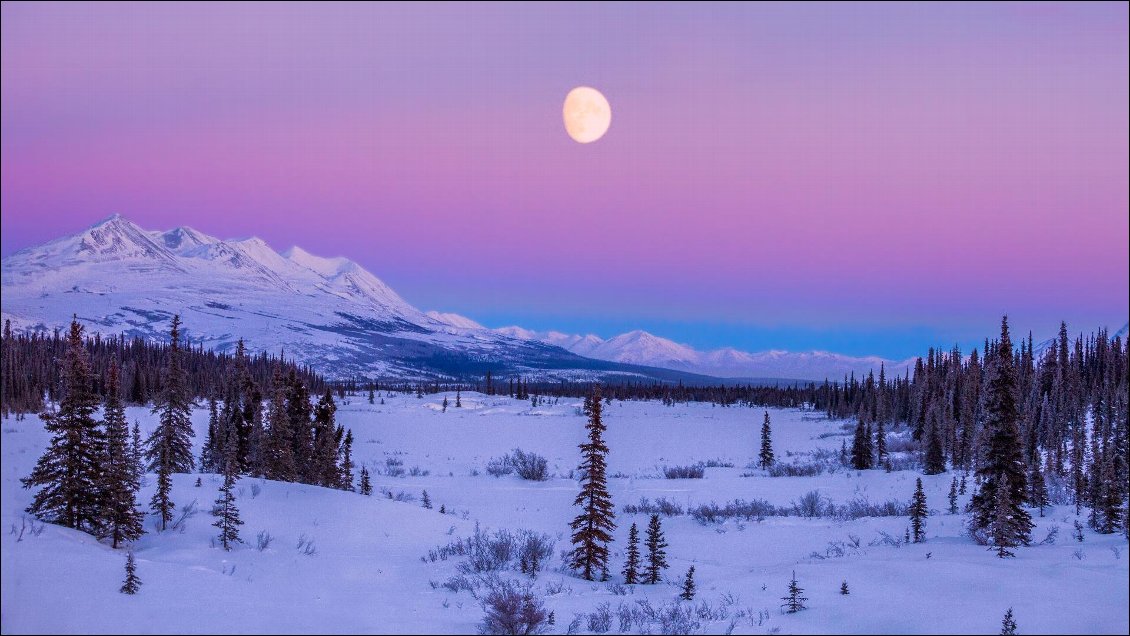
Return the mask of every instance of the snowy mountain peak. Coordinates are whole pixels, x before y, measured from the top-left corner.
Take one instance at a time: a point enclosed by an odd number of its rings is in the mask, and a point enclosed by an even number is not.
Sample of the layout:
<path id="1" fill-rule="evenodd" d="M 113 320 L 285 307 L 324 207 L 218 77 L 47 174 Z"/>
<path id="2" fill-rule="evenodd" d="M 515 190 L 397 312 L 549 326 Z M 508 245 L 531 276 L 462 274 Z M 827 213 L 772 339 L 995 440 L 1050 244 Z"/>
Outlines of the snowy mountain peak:
<path id="1" fill-rule="evenodd" d="M 219 240 L 186 226 L 182 226 L 165 232 L 153 232 L 149 234 L 167 249 L 182 256 L 185 252 L 204 246 L 219 242 Z"/>
<path id="2" fill-rule="evenodd" d="M 350 265 L 354 265 L 352 261 L 343 257 L 327 258 L 314 255 L 297 246 L 293 246 L 281 253 L 282 257 L 300 266 L 310 270 L 325 278 L 330 278 L 338 274 Z"/>

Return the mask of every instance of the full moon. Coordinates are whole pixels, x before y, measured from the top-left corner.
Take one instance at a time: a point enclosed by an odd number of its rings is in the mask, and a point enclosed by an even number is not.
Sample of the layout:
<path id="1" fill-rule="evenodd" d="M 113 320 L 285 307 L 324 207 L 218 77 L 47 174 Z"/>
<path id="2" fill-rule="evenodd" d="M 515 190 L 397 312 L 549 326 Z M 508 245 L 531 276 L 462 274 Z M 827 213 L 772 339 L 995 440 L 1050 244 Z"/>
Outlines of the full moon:
<path id="1" fill-rule="evenodd" d="M 609 127 L 611 119 L 611 110 L 608 101 L 600 92 L 593 88 L 585 86 L 573 88 L 566 96 L 563 108 L 564 125 L 569 136 L 574 140 L 580 143 L 590 143 L 599 139 L 605 134 Z"/>

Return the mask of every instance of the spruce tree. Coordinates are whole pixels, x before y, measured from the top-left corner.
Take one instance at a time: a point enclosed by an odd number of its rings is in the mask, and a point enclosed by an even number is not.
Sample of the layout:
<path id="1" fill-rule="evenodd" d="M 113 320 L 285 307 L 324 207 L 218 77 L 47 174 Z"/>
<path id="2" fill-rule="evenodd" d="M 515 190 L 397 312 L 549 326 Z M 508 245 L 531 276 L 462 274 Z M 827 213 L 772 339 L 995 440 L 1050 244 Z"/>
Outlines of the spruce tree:
<path id="1" fill-rule="evenodd" d="M 375 402 L 375 395 L 374 390 L 370 387 L 368 394 L 368 403 L 372 406 Z"/>
<path id="2" fill-rule="evenodd" d="M 134 554 L 131 550 L 128 552 L 125 566 L 126 577 L 120 589 L 121 593 L 132 595 L 138 592 L 142 583 L 136 572 L 136 564 Z"/>
<path id="3" fill-rule="evenodd" d="M 840 591 L 840 595 L 849 595 L 850 593 L 849 587 L 845 579 L 841 584 Z"/>
<path id="4" fill-rule="evenodd" d="M 271 397 L 267 410 L 267 425 L 264 437 L 262 458 L 264 474 L 269 479 L 281 481 L 296 481 L 299 477 L 294 454 L 294 443 L 291 425 L 291 414 L 288 410 L 286 401 L 287 389 L 280 371 L 276 368 L 271 385 Z"/>
<path id="5" fill-rule="evenodd" d="M 115 363 L 109 367 L 103 413 L 106 441 L 106 452 L 102 465 L 103 470 L 100 488 L 102 516 L 101 527 L 102 535 L 112 539 L 112 547 L 117 548 L 122 541 L 134 541 L 144 533 L 143 524 L 144 514 L 136 508 L 136 494 L 140 487 L 130 445 L 129 428 L 120 394 L 119 368 Z"/>
<path id="6" fill-rule="evenodd" d="M 693 565 L 687 571 L 680 596 L 682 600 L 690 601 L 694 599 L 695 593 L 695 583 L 693 577 L 695 569 Z"/>
<path id="7" fill-rule="evenodd" d="M 40 487 L 26 511 L 44 521 L 94 533 L 101 530 L 101 466 L 105 456 L 103 432 L 94 417 L 99 401 L 93 390 L 92 376 L 82 338 L 82 328 L 76 320 L 71 322 L 65 357 L 61 365 L 62 395 L 57 412 L 40 414 L 45 429 L 53 436 L 29 477 L 21 479 L 24 488 Z"/>
<path id="8" fill-rule="evenodd" d="M 971 505 L 972 512 L 971 527 L 976 537 L 990 538 L 1002 557 L 1013 554 L 1007 548 L 1029 544 L 1032 525 L 1029 514 L 1022 508 L 1027 492 L 1026 469 L 1018 426 L 1019 417 L 1016 401 L 1016 376 L 1013 361 L 1013 351 L 1006 317 L 1002 321 L 1000 342 L 990 364 L 987 388 L 985 428 L 983 438 L 982 462 L 975 472 L 981 483 L 979 490 L 973 495 Z"/>
<path id="9" fill-rule="evenodd" d="M 573 504 L 582 508 L 571 524 L 573 550 L 570 559 L 570 568 L 580 571 L 582 578 L 592 581 L 597 573 L 606 570 L 609 554 L 608 544 L 612 541 L 611 532 L 615 529 L 613 504 L 607 488 L 606 473 L 606 457 L 609 450 L 603 440 L 602 404 L 599 387 L 594 387 L 592 393 L 585 401 L 585 412 L 588 416 L 588 440 L 579 446 L 583 458 L 578 470 L 583 474 L 581 489 Z"/>
<path id="10" fill-rule="evenodd" d="M 372 492 L 372 487 L 369 473 L 366 467 L 362 467 L 360 474 L 360 494 L 368 496 L 371 496 Z"/>
<path id="11" fill-rule="evenodd" d="M 925 456 L 923 473 L 927 475 L 932 475 L 944 473 L 946 469 L 946 464 L 941 437 L 937 426 L 932 427 L 927 436 L 927 444 Z"/>
<path id="12" fill-rule="evenodd" d="M 1046 482 L 1040 468 L 1040 463 L 1038 460 L 1033 462 L 1031 471 L 1029 477 L 1029 504 L 1033 507 L 1038 508 L 1040 517 L 1044 517 L 1044 510 L 1049 504 L 1049 495 L 1047 489 Z"/>
<path id="13" fill-rule="evenodd" d="M 948 495 L 949 508 L 948 510 L 949 514 L 958 514 L 959 510 L 957 503 L 958 491 L 958 480 L 956 474 L 953 478 Z"/>
<path id="14" fill-rule="evenodd" d="M 643 583 L 655 584 L 659 582 L 663 571 L 668 567 L 665 549 L 668 545 L 664 537 L 661 527 L 659 514 L 651 514 L 645 543 L 647 548 L 646 565 Z"/>
<path id="15" fill-rule="evenodd" d="M 353 437 L 352 430 L 348 428 L 345 432 L 340 451 L 341 461 L 338 470 L 339 481 L 337 487 L 344 490 L 353 491 L 353 470 L 354 466 L 352 458 L 352 453 Z"/>
<path id="16" fill-rule="evenodd" d="M 769 469 L 773 464 L 775 460 L 774 454 L 771 443 L 771 439 L 770 416 L 766 410 L 764 414 L 764 419 L 761 430 L 761 445 L 759 457 L 759 464 L 762 469 Z"/>
<path id="17" fill-rule="evenodd" d="M 462 407 L 461 400 L 461 390 L 457 388 L 457 392 L 454 406 L 457 408 L 461 408 Z"/>
<path id="18" fill-rule="evenodd" d="M 181 364 L 180 319 L 175 315 L 172 321 L 168 354 L 168 362 L 163 389 L 154 405 L 153 413 L 159 413 L 159 423 L 148 441 L 147 456 L 150 470 L 160 471 L 162 466 L 167 473 L 185 473 L 192 472 L 194 465 L 191 440 L 195 435 L 190 419 L 192 403 L 187 386 L 187 378 Z"/>
<path id="19" fill-rule="evenodd" d="M 886 442 L 886 436 L 883 419 L 879 419 L 876 423 L 875 438 L 876 460 L 880 465 L 884 464 L 888 458 L 888 452 Z"/>
<path id="20" fill-rule="evenodd" d="M 918 543 L 923 542 L 925 538 L 925 522 L 929 512 L 921 479 L 917 477 L 915 490 L 909 510 L 912 532 L 913 542 Z"/>
<path id="21" fill-rule="evenodd" d="M 851 451 L 851 467 L 857 470 L 865 470 L 871 468 L 872 459 L 870 449 L 871 445 L 869 441 L 863 420 L 859 419 L 855 429 Z"/>
<path id="22" fill-rule="evenodd" d="M 314 413 L 312 436 L 312 456 L 309 462 L 307 479 L 311 483 L 328 487 L 336 487 L 339 476 L 337 461 L 339 450 L 339 443 L 336 436 L 336 425 L 335 421 L 336 407 L 332 393 L 328 389 L 319 401 Z"/>
<path id="23" fill-rule="evenodd" d="M 1002 621 L 1002 626 L 1000 634 L 1003 636 L 1014 636 L 1016 633 L 1017 625 L 1013 617 L 1013 612 L 1011 606 L 1007 611 Z"/>
<path id="24" fill-rule="evenodd" d="M 218 518 L 212 525 L 220 530 L 219 538 L 221 545 L 225 551 L 230 551 L 235 543 L 241 542 L 239 536 L 238 527 L 243 524 L 236 506 L 233 491 L 236 476 L 237 462 L 234 456 L 230 456 L 225 463 L 226 469 L 224 475 L 224 480 L 219 490 L 219 495 L 213 508 L 213 515 Z M 228 444 L 233 452 L 237 444 Z"/>
<path id="25" fill-rule="evenodd" d="M 426 509 L 432 509 L 432 504 L 428 493 L 426 489 L 422 493 L 422 507 Z"/>
<path id="26" fill-rule="evenodd" d="M 626 584 L 635 584 L 639 582 L 640 568 L 639 535 L 637 527 L 635 523 L 630 526 L 627 550 L 627 555 L 625 565 L 622 572 Z"/>
<path id="27" fill-rule="evenodd" d="M 448 407 L 448 401 L 446 396 L 444 396 L 441 407 L 441 413 L 445 413 Z"/>
<path id="28" fill-rule="evenodd" d="M 216 472 L 217 440 L 220 430 L 220 426 L 217 401 L 214 395 L 210 395 L 208 400 L 209 410 L 209 422 L 205 442 L 201 452 L 200 467 L 200 472 Z"/>
<path id="29" fill-rule="evenodd" d="M 782 608 L 788 613 L 796 613 L 802 610 L 806 609 L 805 602 L 809 599 L 801 595 L 804 590 L 800 588 L 797 582 L 794 569 L 788 589 L 788 595 L 780 598 L 784 601 Z"/>
<path id="30" fill-rule="evenodd" d="M 156 474 L 156 489 L 150 501 L 150 510 L 158 516 L 161 522 L 161 530 L 167 529 L 168 522 L 173 519 L 173 511 L 176 507 L 170 496 L 172 486 L 171 475 L 168 462 L 158 462 Z"/>

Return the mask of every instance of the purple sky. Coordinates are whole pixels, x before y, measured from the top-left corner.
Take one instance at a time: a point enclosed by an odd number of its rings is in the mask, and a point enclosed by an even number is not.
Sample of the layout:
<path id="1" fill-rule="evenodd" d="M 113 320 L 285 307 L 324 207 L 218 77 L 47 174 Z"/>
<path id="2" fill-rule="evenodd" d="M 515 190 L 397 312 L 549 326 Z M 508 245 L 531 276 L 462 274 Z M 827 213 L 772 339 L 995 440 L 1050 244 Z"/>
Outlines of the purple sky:
<path id="1" fill-rule="evenodd" d="M 420 307 L 457 311 L 493 326 L 509 324 L 611 334 L 637 326 L 699 346 L 818 348 L 902 357 L 934 344 L 977 343 L 1007 311 L 1019 329 L 1050 335 L 1064 318 L 1075 330 L 1121 326 L 1130 311 L 1128 4 L 616 5 L 113 5 L 4 3 L 2 10 L 2 254 L 78 230 L 116 211 L 151 229 L 187 225 L 223 237 L 258 235 L 279 249 L 298 243 L 311 252 L 356 259 Z M 559 111 L 567 90 L 582 84 L 599 88 L 612 103 L 612 127 L 596 144 L 578 145 L 566 136 Z"/>

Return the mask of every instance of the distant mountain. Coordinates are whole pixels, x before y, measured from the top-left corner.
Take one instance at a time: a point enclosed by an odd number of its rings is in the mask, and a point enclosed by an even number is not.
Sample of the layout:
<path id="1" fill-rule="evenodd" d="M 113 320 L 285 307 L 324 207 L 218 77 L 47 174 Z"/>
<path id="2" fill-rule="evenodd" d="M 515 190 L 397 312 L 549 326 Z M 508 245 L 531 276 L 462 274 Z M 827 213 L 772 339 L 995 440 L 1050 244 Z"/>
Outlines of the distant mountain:
<path id="1" fill-rule="evenodd" d="M 672 369 L 725 378 L 789 378 L 820 381 L 826 379 L 837 380 L 848 374 L 864 375 L 869 371 L 877 372 L 883 364 L 888 375 L 901 374 L 913 365 L 913 359 L 896 361 L 873 356 L 855 357 L 822 351 L 794 352 L 775 350 L 752 353 L 729 348 L 704 351 L 638 330 L 622 334 L 606 340 L 594 335 L 574 335 L 557 332 L 536 332 L 513 326 L 494 330 L 507 335 L 554 344 L 580 355 L 604 360 Z"/>
<path id="2" fill-rule="evenodd" d="M 282 352 L 332 377 L 443 378 L 482 376 L 488 369 L 500 376 L 514 373 L 545 378 L 586 379 L 619 375 L 668 380 L 708 381 L 702 376 L 582 357 L 554 345 L 495 332 L 457 315 L 418 311 L 373 274 L 346 258 L 321 258 L 296 247 L 277 253 L 260 239 L 221 240 L 186 227 L 165 231 L 147 231 L 116 214 L 81 232 L 10 255 L 2 263 L 3 315 L 16 329 L 50 331 L 64 326 L 74 313 L 90 332 L 164 339 L 172 314 L 181 314 L 189 340 L 195 345 L 230 352 L 242 337 L 253 351 Z"/>
<path id="3" fill-rule="evenodd" d="M 180 313 L 192 344 L 229 352 L 241 336 L 254 351 L 284 352 L 332 377 L 473 377 L 490 370 L 497 375 L 519 373 L 536 377 L 584 379 L 620 375 L 691 382 L 728 378 L 835 380 L 849 373 L 864 374 L 885 364 L 889 373 L 902 373 L 908 362 L 816 352 L 767 351 L 753 354 L 728 348 L 705 352 L 638 330 L 605 340 L 597 336 L 531 331 L 517 327 L 490 329 L 460 314 L 417 310 L 378 278 L 348 258 L 321 258 L 295 246 L 278 253 L 259 238 L 222 240 L 184 226 L 167 231 L 147 231 L 116 214 L 81 232 L 3 258 L 3 315 L 16 329 L 50 331 L 64 326 L 75 313 L 91 332 L 163 339 L 172 314 Z"/>

